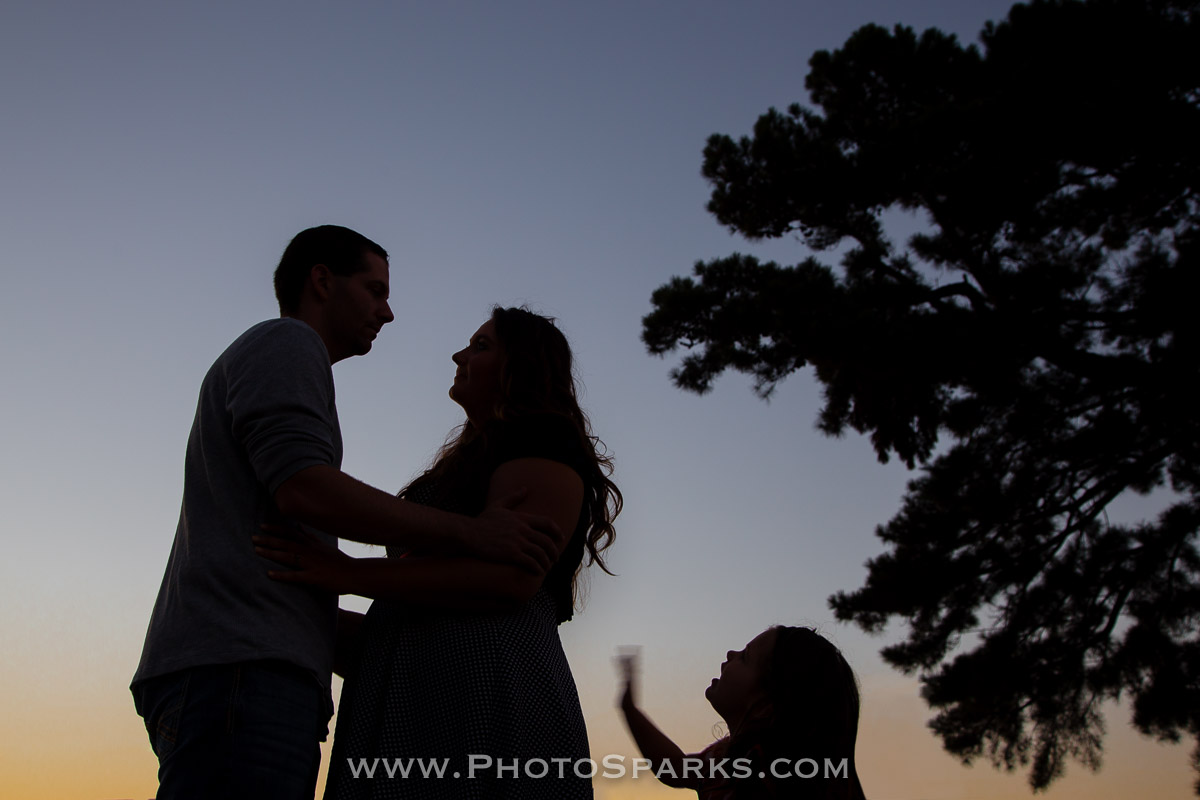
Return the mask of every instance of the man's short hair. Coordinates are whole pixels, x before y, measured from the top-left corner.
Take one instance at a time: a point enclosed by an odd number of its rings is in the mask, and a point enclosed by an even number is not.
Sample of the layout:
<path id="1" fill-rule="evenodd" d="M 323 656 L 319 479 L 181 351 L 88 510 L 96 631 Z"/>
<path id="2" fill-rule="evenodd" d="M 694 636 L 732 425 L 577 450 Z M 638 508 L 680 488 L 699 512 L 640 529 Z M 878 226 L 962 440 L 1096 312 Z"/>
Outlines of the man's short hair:
<path id="1" fill-rule="evenodd" d="M 294 313 L 298 310 L 304 286 L 314 265 L 323 264 L 334 274 L 346 276 L 366 270 L 366 256 L 371 253 L 387 261 L 388 254 L 381 246 L 353 230 L 338 225 L 323 225 L 301 231 L 291 241 L 285 250 L 274 275 L 274 286 L 281 313 L 286 314 Z"/>

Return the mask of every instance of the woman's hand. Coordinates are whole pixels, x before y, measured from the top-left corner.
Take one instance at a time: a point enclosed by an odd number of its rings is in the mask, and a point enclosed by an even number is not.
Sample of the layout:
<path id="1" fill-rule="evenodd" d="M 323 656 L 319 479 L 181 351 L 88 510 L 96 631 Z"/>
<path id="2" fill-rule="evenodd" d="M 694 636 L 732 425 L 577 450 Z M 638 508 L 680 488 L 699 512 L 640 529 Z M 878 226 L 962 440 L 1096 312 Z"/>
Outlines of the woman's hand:
<path id="1" fill-rule="evenodd" d="M 268 577 L 278 581 L 310 585 L 338 593 L 347 592 L 353 583 L 353 576 L 356 559 L 325 543 L 303 530 L 266 524 L 261 527 L 265 533 L 252 537 L 256 554 L 292 569 L 284 570 L 268 570 Z"/>

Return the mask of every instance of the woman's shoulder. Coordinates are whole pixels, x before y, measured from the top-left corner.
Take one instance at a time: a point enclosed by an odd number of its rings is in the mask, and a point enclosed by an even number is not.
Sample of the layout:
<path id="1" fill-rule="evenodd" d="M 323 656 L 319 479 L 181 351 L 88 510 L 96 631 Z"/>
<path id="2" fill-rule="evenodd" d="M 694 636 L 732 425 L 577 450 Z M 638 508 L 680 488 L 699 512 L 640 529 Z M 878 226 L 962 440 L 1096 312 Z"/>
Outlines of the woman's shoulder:
<path id="1" fill-rule="evenodd" d="M 586 439 L 576 422 L 565 416 L 547 413 L 524 415 L 494 422 L 489 431 L 490 449 L 495 464 L 519 458 L 536 457 L 562 462 L 579 471 L 587 464 Z"/>

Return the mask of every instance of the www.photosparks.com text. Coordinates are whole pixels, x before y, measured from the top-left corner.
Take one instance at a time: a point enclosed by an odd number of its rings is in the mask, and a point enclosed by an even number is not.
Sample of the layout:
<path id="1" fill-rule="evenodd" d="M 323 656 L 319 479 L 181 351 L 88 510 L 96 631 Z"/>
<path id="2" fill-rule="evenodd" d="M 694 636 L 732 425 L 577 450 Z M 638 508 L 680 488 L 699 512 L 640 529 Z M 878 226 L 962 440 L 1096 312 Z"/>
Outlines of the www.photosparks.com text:
<path id="1" fill-rule="evenodd" d="M 633 758 L 627 768 L 625 755 L 609 754 L 600 760 L 563 758 L 495 759 L 488 755 L 470 754 L 465 776 L 460 770 L 450 771 L 450 758 L 346 758 L 354 779 L 405 779 L 409 778 L 466 779 L 566 778 L 570 777 L 619 779 L 628 775 L 635 779 L 647 773 L 658 777 L 708 779 L 745 779 L 753 776 L 752 761 L 746 758 L 711 760 L 691 757 L 682 759 L 680 772 L 669 762 L 663 762 L 656 771 L 649 759 Z M 771 776 L 778 779 L 794 776 L 805 779 L 822 777 L 849 779 L 847 758 L 835 762 L 826 758 L 823 765 L 811 757 L 794 760 L 782 759 L 773 760 L 768 768 Z M 758 778 L 767 777 L 767 772 L 759 771 Z"/>

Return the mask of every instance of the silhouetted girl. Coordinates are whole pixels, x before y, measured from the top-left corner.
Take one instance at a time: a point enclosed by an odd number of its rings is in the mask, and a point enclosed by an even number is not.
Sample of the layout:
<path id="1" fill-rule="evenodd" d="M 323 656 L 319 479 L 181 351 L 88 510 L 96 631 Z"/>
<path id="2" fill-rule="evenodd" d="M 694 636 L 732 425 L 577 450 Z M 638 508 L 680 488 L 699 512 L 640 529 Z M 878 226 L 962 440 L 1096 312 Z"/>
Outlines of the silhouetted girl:
<path id="1" fill-rule="evenodd" d="M 835 646 L 809 628 L 780 626 L 767 629 L 741 650 L 729 651 L 719 673 L 704 695 L 727 724 L 729 734 L 697 754 L 687 755 L 640 711 L 636 704 L 635 659 L 623 657 L 625 685 L 619 702 L 628 726 L 642 754 L 650 761 L 660 781 L 671 787 L 696 789 L 701 800 L 742 800 L 746 798 L 815 798 L 821 800 L 863 800 L 863 792 L 855 769 L 854 754 L 860 699 L 853 671 Z"/>

